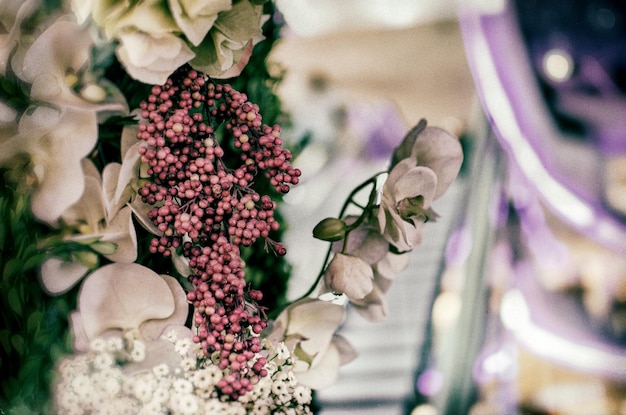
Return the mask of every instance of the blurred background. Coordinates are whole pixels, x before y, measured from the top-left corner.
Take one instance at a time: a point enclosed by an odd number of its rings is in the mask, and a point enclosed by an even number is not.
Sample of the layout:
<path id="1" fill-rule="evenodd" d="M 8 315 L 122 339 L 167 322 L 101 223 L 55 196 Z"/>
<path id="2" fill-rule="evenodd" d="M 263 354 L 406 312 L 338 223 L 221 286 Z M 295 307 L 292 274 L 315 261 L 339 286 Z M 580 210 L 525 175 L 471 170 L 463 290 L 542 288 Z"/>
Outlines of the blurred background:
<path id="1" fill-rule="evenodd" d="M 433 207 L 441 216 L 437 223 L 426 225 L 424 243 L 413 251 L 410 267 L 398 277 L 388 294 L 389 318 L 381 323 L 370 323 L 350 312 L 341 332 L 359 352 L 359 358 L 341 368 L 338 383 L 316 395 L 323 415 L 353 414 L 626 414 L 626 311 L 625 215 L 626 157 L 624 87 L 625 10 L 619 1 L 577 0 L 565 6 L 558 1 L 469 0 L 465 2 L 417 0 L 277 1 L 287 25 L 270 59 L 285 70 L 279 93 L 293 124 L 283 134 L 286 140 L 307 137 L 308 144 L 295 162 L 304 172 L 302 184 L 286 199 L 298 216 L 290 217 L 286 242 L 295 273 L 289 293 L 294 298 L 305 292 L 321 267 L 326 246 L 309 235 L 317 221 L 337 213 L 351 189 L 386 166 L 393 148 L 421 118 L 458 136 L 467 152 L 460 179 Z"/>

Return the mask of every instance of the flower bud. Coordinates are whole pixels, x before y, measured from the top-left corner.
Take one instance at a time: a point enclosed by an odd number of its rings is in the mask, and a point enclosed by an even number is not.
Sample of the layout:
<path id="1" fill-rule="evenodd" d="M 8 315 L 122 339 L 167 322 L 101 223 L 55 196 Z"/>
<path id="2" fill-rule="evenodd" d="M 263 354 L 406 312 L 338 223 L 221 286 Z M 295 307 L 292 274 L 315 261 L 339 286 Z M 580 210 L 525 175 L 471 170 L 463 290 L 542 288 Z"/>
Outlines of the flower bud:
<path id="1" fill-rule="evenodd" d="M 83 86 L 80 91 L 80 96 L 84 99 L 92 103 L 100 103 L 105 101 L 107 95 L 105 90 L 101 86 L 91 83 L 90 83 Z"/>
<path id="2" fill-rule="evenodd" d="M 324 277 L 324 281 L 327 287 L 336 293 L 344 293 L 351 301 L 362 299 L 372 291 L 373 287 L 373 268 L 360 258 L 354 256 L 337 253 L 331 261 L 327 269 Z"/>
<path id="3" fill-rule="evenodd" d="M 328 218 L 324 219 L 315 226 L 313 230 L 313 236 L 318 239 L 326 241 L 331 242 L 339 241 L 345 237 L 347 225 L 344 221 L 336 218 Z"/>
<path id="4" fill-rule="evenodd" d="M 98 255 L 94 252 L 90 251 L 80 251 L 74 254 L 77 261 L 83 265 L 90 269 L 96 269 L 99 264 L 99 259 Z"/>

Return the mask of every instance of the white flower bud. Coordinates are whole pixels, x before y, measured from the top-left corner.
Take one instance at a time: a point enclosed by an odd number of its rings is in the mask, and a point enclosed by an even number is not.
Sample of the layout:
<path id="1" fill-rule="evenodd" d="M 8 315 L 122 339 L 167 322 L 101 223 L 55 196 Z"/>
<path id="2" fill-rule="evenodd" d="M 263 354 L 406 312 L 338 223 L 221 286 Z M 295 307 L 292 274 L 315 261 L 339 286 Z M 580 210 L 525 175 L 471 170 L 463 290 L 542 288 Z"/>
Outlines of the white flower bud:
<path id="1" fill-rule="evenodd" d="M 334 292 L 346 294 L 350 300 L 357 300 L 363 298 L 373 290 L 373 271 L 370 265 L 360 258 L 354 256 L 338 253 L 333 257 L 324 276 L 325 284 Z"/>

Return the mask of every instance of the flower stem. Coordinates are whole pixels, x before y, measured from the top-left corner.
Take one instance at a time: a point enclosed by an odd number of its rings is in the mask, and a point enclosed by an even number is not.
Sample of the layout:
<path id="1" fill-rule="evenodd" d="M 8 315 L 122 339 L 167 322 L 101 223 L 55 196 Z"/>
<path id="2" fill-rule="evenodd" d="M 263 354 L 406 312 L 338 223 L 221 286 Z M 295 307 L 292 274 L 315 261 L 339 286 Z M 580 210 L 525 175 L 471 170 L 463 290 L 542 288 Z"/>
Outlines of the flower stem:
<path id="1" fill-rule="evenodd" d="M 376 205 L 375 204 L 377 192 L 376 182 L 378 177 L 387 172 L 379 172 L 369 178 L 352 190 L 343 205 L 340 211 L 339 218 L 342 218 L 351 204 L 355 205 L 363 210 L 360 216 L 351 224 L 347 228 L 343 243 L 342 252 L 346 252 L 349 234 L 352 230 L 356 229 L 365 219 Z M 319 284 L 325 273 L 332 251 L 332 242 L 328 249 L 324 260 L 323 265 L 314 282 L 306 292 L 295 300 L 287 304 L 287 306 L 304 299 L 310 296 Z M 354 197 L 369 185 L 373 185 L 369 195 L 367 205 L 364 207 L 354 201 Z"/>

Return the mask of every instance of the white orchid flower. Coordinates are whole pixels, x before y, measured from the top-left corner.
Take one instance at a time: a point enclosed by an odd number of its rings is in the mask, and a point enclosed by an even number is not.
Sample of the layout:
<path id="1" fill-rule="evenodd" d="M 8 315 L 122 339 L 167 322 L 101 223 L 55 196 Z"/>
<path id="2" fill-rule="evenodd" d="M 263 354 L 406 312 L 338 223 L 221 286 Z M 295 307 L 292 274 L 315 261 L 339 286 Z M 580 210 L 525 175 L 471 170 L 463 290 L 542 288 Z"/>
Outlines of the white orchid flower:
<path id="1" fill-rule="evenodd" d="M 32 172 L 37 182 L 33 190 L 31 206 L 34 215 L 44 222 L 55 223 L 67 208 L 78 201 L 82 194 L 85 186 L 81 160 L 90 153 L 97 140 L 97 121 L 95 112 L 73 110 L 69 108 L 63 111 L 45 107 L 36 107 L 23 114 L 19 122 L 17 134 L 0 141 L 0 166 L 8 165 L 16 156 L 23 155 L 29 156 Z"/>
<path id="2" fill-rule="evenodd" d="M 160 337 L 173 331 L 180 338 L 192 336 L 191 330 L 184 326 L 188 315 L 188 303 L 185 293 L 180 284 L 174 277 L 159 275 L 150 269 L 137 264 L 128 264 L 114 263 L 99 268 L 86 279 L 81 287 L 77 302 L 77 310 L 70 314 L 70 323 L 74 337 L 74 346 L 76 351 L 88 351 L 90 343 L 97 338 L 114 336 L 143 341 L 146 345 L 146 358 L 127 369 L 132 372 L 147 370 L 161 363 L 169 363 L 172 368 L 178 367 L 181 357 L 172 344 Z"/>
<path id="3" fill-rule="evenodd" d="M 30 95 L 33 100 L 48 102 L 61 108 L 67 107 L 87 111 L 106 111 L 128 113 L 128 108 L 125 98 L 114 84 L 102 77 L 95 81 L 87 70 L 93 45 L 93 41 L 88 31 L 74 22 L 62 18 L 56 21 L 41 34 L 35 40 L 23 53 L 18 53 L 11 64 L 17 76 L 31 85 Z"/>
<path id="4" fill-rule="evenodd" d="M 463 160 L 462 148 L 457 138 L 444 130 L 420 124 L 410 132 L 395 152 L 392 162 L 392 168 L 384 184 L 381 203 L 377 215 L 381 232 L 389 242 L 401 251 L 408 251 L 421 242 L 421 228 L 425 221 L 436 217 L 436 213 L 431 208 L 431 203 L 444 194 L 458 174 Z"/>
<path id="5" fill-rule="evenodd" d="M 410 253 L 404 253 L 399 255 L 388 251 L 385 257 L 372 266 L 374 273 L 373 283 L 373 288 L 370 293 L 361 299 L 351 301 L 351 306 L 365 319 L 372 322 L 379 322 L 385 320 L 388 314 L 388 306 L 386 294 L 396 276 L 402 271 L 408 267 Z"/>
<path id="6" fill-rule="evenodd" d="M 22 23 L 35 12 L 39 4 L 39 0 L 3 0 L 0 4 L 0 25 L 4 30 L 0 32 L 0 75 L 5 76 L 9 61 L 9 57 L 17 44 L 21 34 L 22 27 Z"/>
<path id="7" fill-rule="evenodd" d="M 64 238 L 69 241 L 84 242 L 97 252 L 113 262 L 132 263 L 137 257 L 137 242 L 135 230 L 131 215 L 132 211 L 129 205 L 133 195 L 132 181 L 137 179 L 139 160 L 137 146 L 142 144 L 138 143 L 127 150 L 122 164 L 111 163 L 105 167 L 102 177 L 93 163 L 87 159 L 83 160 L 83 168 L 85 172 L 85 190 L 80 200 L 65 211 L 61 217 L 66 230 L 74 231 Z M 48 259 L 42 264 L 41 273 L 42 283 L 51 294 L 58 294 L 67 291 L 89 272 L 92 267 L 79 261 L 65 261 L 53 257 Z"/>
<path id="8" fill-rule="evenodd" d="M 276 344 L 282 340 L 288 346 L 295 360 L 294 367 L 294 373 L 298 379 L 299 383 L 314 389 L 321 389 L 335 382 L 338 376 L 339 366 L 352 360 L 357 355 L 350 344 L 335 333 L 345 318 L 345 308 L 340 305 L 317 299 L 307 298 L 294 303 L 284 309 L 272 325 L 271 330 L 267 336 L 269 340 Z"/>

